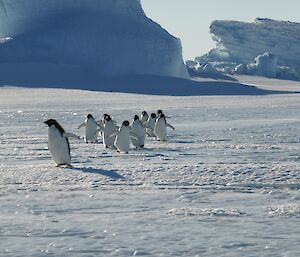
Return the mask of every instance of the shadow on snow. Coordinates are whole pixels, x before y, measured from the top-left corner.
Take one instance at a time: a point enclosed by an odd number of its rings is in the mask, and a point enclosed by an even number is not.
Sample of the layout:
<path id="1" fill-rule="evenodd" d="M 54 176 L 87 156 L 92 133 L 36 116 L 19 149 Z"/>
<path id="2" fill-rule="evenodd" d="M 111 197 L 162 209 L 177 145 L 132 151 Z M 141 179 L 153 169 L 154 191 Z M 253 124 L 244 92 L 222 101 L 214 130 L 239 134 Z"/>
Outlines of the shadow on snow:
<path id="1" fill-rule="evenodd" d="M 165 77 L 150 75 L 114 76 L 110 77 L 101 77 L 97 72 L 74 66 L 66 66 L 54 64 L 39 65 L 35 64 L 29 64 L 13 63 L 11 64 L 0 64 L 0 86 L 14 86 L 34 88 L 58 88 L 81 89 L 96 91 L 113 92 L 132 93 L 154 95 L 187 96 L 212 95 L 261 95 L 290 93 L 294 92 L 264 90 L 253 86 L 245 85 L 235 81 L 230 80 L 226 77 L 222 78 L 228 80 L 202 81 L 198 81 L 193 79 L 189 79 L 170 77 Z"/>
<path id="2" fill-rule="evenodd" d="M 67 169 L 78 171 L 85 173 L 89 173 L 101 175 L 114 179 L 125 179 L 124 177 L 115 171 L 111 170 L 110 171 L 108 170 L 97 169 L 92 167 L 71 167 Z"/>

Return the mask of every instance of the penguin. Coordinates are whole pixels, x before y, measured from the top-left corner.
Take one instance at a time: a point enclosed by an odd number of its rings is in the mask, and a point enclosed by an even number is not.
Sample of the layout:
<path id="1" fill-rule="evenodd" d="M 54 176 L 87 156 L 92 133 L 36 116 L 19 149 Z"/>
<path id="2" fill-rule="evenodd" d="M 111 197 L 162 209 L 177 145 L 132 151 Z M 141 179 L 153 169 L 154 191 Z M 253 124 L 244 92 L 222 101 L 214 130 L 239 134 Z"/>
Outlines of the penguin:
<path id="1" fill-rule="evenodd" d="M 105 115 L 104 113 L 101 119 L 102 120 L 98 120 L 97 123 L 100 127 L 103 127 L 104 126 L 105 118 L 105 117 L 109 116 L 109 115 L 105 113 Z"/>
<path id="2" fill-rule="evenodd" d="M 155 122 L 157 117 L 156 113 L 151 113 L 151 114 L 148 119 L 147 123 L 145 127 L 146 127 L 146 132 L 149 137 L 155 137 L 154 130 Z"/>
<path id="3" fill-rule="evenodd" d="M 133 137 L 132 136 L 131 140 L 133 144 L 136 148 L 143 148 L 145 143 L 145 129 L 140 120 L 138 116 L 139 115 L 135 115 L 131 126 L 131 132 L 138 137 L 138 140 L 137 140 Z"/>
<path id="4" fill-rule="evenodd" d="M 65 131 L 57 121 L 53 119 L 50 119 L 44 122 L 44 123 L 48 125 L 48 147 L 53 160 L 57 167 L 64 165 L 71 167 L 71 162 L 70 147 L 68 139 L 70 137 L 80 138 L 76 135 L 71 133 L 66 133 Z"/>
<path id="5" fill-rule="evenodd" d="M 118 152 L 127 154 L 129 152 L 130 148 L 130 137 L 134 137 L 137 141 L 138 140 L 137 136 L 133 135 L 133 133 L 130 133 L 130 130 L 129 121 L 125 120 L 116 132 L 115 132 L 109 137 L 113 137 L 115 136 L 114 146 L 115 146 Z"/>
<path id="6" fill-rule="evenodd" d="M 104 118 L 103 125 L 100 131 L 102 132 L 103 144 L 105 148 L 110 148 L 114 147 L 115 136 L 112 136 L 113 133 L 117 131 L 118 127 L 115 123 L 111 118 L 111 116 L 107 114 Z"/>
<path id="7" fill-rule="evenodd" d="M 166 127 L 172 128 L 174 130 L 176 129 L 171 125 L 166 122 L 166 119 L 164 114 L 162 113 L 157 117 L 154 128 L 154 133 L 158 140 L 161 141 L 166 141 L 167 131 Z"/>
<path id="8" fill-rule="evenodd" d="M 141 116 L 141 120 L 140 120 L 143 125 L 145 125 L 146 124 L 149 117 L 148 113 L 145 111 L 143 111 Z"/>
<path id="9" fill-rule="evenodd" d="M 85 134 L 84 138 L 86 143 L 93 142 L 97 142 L 97 136 L 99 131 L 97 122 L 95 121 L 94 117 L 90 114 L 88 114 L 84 123 L 79 126 L 78 129 L 85 127 Z"/>

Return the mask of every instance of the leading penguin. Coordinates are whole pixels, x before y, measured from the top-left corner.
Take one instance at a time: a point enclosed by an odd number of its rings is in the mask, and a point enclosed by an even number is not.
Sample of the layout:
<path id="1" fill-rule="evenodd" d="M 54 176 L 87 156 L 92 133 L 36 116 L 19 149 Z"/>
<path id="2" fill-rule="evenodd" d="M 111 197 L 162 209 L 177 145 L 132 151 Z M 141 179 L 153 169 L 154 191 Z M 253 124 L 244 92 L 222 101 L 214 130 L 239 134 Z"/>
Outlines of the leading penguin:
<path id="1" fill-rule="evenodd" d="M 176 129 L 171 125 L 166 122 L 165 114 L 161 113 L 160 114 L 156 120 L 154 128 L 154 133 L 158 140 L 161 141 L 166 141 L 167 131 L 167 127 L 172 128 L 174 130 Z"/>
<path id="2" fill-rule="evenodd" d="M 70 147 L 68 139 L 70 137 L 80 138 L 76 135 L 71 133 L 66 133 L 65 131 L 57 121 L 53 119 L 50 119 L 44 122 L 44 123 L 48 125 L 48 147 L 50 151 L 51 156 L 57 167 L 64 165 L 70 167 L 71 158 L 70 151 Z"/>
<path id="3" fill-rule="evenodd" d="M 94 117 L 90 114 L 89 113 L 86 117 L 85 122 L 81 124 L 78 128 L 79 129 L 83 127 L 85 127 L 85 132 L 84 139 L 86 143 L 93 142 L 91 143 L 97 142 L 97 136 L 99 131 L 97 122 L 95 121 Z"/>

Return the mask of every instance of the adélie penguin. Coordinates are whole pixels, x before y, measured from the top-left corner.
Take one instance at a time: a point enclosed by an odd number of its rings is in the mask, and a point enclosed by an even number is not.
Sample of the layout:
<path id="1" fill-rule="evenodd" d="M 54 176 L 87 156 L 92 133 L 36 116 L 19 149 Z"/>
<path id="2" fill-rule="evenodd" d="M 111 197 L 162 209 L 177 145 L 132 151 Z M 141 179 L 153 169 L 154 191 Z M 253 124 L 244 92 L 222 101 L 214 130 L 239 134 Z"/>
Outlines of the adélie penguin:
<path id="1" fill-rule="evenodd" d="M 78 128 L 79 129 L 83 127 L 85 128 L 85 133 L 84 138 L 86 143 L 91 142 L 97 142 L 97 138 L 99 130 L 98 127 L 98 125 L 94 118 L 91 114 L 88 114 L 85 120 L 85 122 L 81 124 Z"/>
<path id="2" fill-rule="evenodd" d="M 131 129 L 131 133 L 137 137 L 138 139 L 134 138 L 136 137 L 131 137 L 131 140 L 133 144 L 136 148 L 143 148 L 145 143 L 145 129 L 140 120 L 138 116 L 139 115 L 135 115 L 133 120 L 132 122 Z"/>
<path id="3" fill-rule="evenodd" d="M 113 120 L 112 120 L 110 115 L 107 115 L 104 117 L 103 124 L 100 131 L 102 132 L 103 144 L 105 148 L 110 148 L 114 146 L 115 137 L 117 136 L 112 135 L 118 128 Z"/>
<path id="4" fill-rule="evenodd" d="M 162 113 L 157 117 L 154 128 L 154 133 L 158 140 L 161 141 L 166 141 L 167 131 L 167 127 L 172 128 L 174 130 L 176 129 L 171 125 L 166 122 L 166 119 L 164 114 Z"/>
<path id="5" fill-rule="evenodd" d="M 57 121 L 53 119 L 50 119 L 44 122 L 44 123 L 48 125 L 48 147 L 50 151 L 51 156 L 57 167 L 64 165 L 69 166 L 71 162 L 70 147 L 68 139 L 69 137 L 80 138 L 76 135 L 71 133 L 66 133 L 65 131 Z"/>
<path id="6" fill-rule="evenodd" d="M 149 137 L 155 137 L 154 130 L 154 128 L 156 120 L 157 117 L 155 113 L 151 113 L 151 115 L 149 117 L 145 127 L 146 127 L 146 132 Z"/>
<path id="7" fill-rule="evenodd" d="M 143 126 L 144 125 L 146 124 L 149 117 L 148 113 L 145 111 L 143 111 L 141 116 L 141 120 L 140 120 Z"/>
<path id="8" fill-rule="evenodd" d="M 118 152 L 123 153 L 128 153 L 130 149 L 130 137 L 134 137 L 137 141 L 138 140 L 137 136 L 136 136 L 132 133 L 130 131 L 129 121 L 125 120 L 127 121 L 124 121 L 117 131 L 116 131 L 110 135 L 110 137 L 114 137 L 115 136 L 114 146 L 115 146 Z"/>
<path id="9" fill-rule="evenodd" d="M 102 120 L 98 120 L 97 123 L 100 127 L 103 127 L 105 120 L 106 117 L 110 115 L 106 114 L 103 114 L 102 118 L 100 119 Z"/>

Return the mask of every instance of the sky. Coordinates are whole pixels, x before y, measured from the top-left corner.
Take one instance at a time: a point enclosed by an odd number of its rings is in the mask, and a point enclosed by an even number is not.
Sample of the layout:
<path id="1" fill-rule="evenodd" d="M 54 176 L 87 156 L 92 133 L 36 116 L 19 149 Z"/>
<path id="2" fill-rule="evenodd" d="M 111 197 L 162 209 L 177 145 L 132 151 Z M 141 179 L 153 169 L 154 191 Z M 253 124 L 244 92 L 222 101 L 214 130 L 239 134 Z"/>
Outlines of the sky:
<path id="1" fill-rule="evenodd" d="M 300 22 L 300 0 L 223 0 L 141 0 L 143 8 L 147 16 L 158 23 L 173 35 L 181 39 L 183 47 L 183 56 L 185 60 L 189 59 L 193 59 L 197 56 L 201 56 L 211 50 L 215 45 L 209 33 L 209 26 L 212 21 L 218 19 L 245 21 L 250 22 L 259 17 L 265 18 L 265 17 L 278 20 L 287 20 L 296 22 Z"/>

